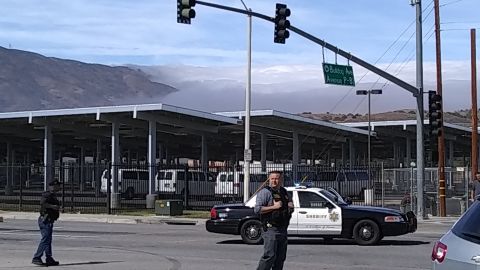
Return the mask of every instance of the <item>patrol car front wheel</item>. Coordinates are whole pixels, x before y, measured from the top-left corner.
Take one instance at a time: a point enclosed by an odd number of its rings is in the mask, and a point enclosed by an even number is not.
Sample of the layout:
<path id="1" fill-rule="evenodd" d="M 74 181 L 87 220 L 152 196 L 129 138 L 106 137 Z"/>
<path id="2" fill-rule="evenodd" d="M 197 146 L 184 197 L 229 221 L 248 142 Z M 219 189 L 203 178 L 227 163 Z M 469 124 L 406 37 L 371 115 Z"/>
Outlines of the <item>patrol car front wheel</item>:
<path id="1" fill-rule="evenodd" d="M 241 227 L 240 232 L 243 242 L 247 244 L 261 244 L 262 242 L 262 235 L 263 231 L 262 224 L 260 221 L 256 220 L 247 220 Z"/>
<path id="2" fill-rule="evenodd" d="M 374 221 L 365 219 L 366 220 L 361 220 L 354 225 L 353 234 L 354 238 L 358 245 L 373 245 L 379 242 L 382 237 L 381 232 L 378 226 Z"/>

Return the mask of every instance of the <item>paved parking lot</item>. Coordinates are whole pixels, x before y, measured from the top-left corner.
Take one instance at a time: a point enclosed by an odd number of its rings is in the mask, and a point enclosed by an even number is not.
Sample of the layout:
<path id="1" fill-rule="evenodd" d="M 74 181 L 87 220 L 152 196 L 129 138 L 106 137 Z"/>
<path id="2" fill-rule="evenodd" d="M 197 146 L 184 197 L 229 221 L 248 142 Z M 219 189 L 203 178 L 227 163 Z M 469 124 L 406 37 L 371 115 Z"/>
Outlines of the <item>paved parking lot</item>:
<path id="1" fill-rule="evenodd" d="M 243 244 L 237 236 L 211 234 L 206 232 L 203 225 L 131 224 L 107 224 L 83 222 L 69 222 L 63 221 L 57 223 L 54 235 L 54 256 L 63 264 L 58 268 L 69 269 L 169 269 L 200 269 L 254 269 L 262 251 L 262 246 L 251 246 Z M 434 242 L 451 226 L 451 222 L 431 222 L 421 224 L 417 233 L 399 237 L 386 238 L 378 246 L 368 247 L 357 246 L 353 241 L 337 240 L 327 243 L 320 239 L 307 239 L 291 238 L 285 269 L 429 269 L 431 248 Z M 35 268 L 30 261 L 39 239 L 39 235 L 35 222 L 31 220 L 5 220 L 0 226 L 0 248 L 2 252 L 0 259 L 0 269 L 31 269 Z"/>

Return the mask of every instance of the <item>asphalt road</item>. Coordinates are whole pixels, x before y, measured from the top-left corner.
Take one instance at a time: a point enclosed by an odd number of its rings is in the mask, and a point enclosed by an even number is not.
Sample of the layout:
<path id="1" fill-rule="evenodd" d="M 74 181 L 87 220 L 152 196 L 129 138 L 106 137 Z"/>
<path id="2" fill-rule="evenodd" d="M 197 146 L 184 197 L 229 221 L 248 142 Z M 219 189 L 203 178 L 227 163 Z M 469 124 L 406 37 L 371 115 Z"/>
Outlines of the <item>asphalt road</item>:
<path id="1" fill-rule="evenodd" d="M 243 244 L 238 236 L 212 234 L 205 231 L 204 225 L 193 225 L 139 224 L 135 225 L 115 224 L 57 222 L 54 234 L 54 257 L 61 262 L 61 269 L 127 269 L 164 269 L 168 270 L 187 269 L 203 270 L 226 269 L 255 269 L 263 248 L 262 246 L 251 246 Z M 359 246 L 348 240 L 334 240 L 330 243 L 326 243 L 321 239 L 308 239 L 290 238 L 288 254 L 284 269 L 430 269 L 430 255 L 434 241 L 450 228 L 451 223 L 428 223 L 420 225 L 418 232 L 405 236 L 385 238 L 378 246 L 367 247 Z M 20 220 L 7 220 L 0 224 L 0 269 L 34 269 L 38 267 L 29 263 L 39 241 L 39 232 L 34 221 Z"/>

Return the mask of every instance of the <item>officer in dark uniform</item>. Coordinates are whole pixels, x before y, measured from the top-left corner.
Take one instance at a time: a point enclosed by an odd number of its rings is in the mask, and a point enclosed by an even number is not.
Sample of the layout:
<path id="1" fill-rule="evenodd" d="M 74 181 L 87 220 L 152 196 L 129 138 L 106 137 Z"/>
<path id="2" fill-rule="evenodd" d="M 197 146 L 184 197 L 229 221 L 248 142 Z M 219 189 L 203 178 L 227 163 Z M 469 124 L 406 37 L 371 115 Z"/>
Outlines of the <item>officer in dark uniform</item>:
<path id="1" fill-rule="evenodd" d="M 288 243 L 287 238 L 287 229 L 293 209 L 293 203 L 285 188 L 282 187 L 282 173 L 279 171 L 272 171 L 269 175 L 269 185 L 263 189 L 258 193 L 256 198 L 255 213 L 259 214 L 262 222 L 264 231 L 263 235 L 264 245 L 264 253 L 260 260 L 257 270 L 282 270 L 286 256 Z"/>
<path id="2" fill-rule="evenodd" d="M 61 184 L 58 180 L 54 180 L 48 184 L 48 191 L 44 192 L 41 199 L 40 204 L 40 215 L 38 219 L 38 223 L 42 237 L 37 250 L 32 260 L 32 264 L 39 265 L 54 266 L 59 265 L 59 262 L 54 260 L 52 256 L 52 243 L 53 225 L 55 221 L 59 218 L 60 207 L 60 203 L 55 194 L 61 189 Z M 42 260 L 43 253 L 46 257 L 45 264 Z"/>

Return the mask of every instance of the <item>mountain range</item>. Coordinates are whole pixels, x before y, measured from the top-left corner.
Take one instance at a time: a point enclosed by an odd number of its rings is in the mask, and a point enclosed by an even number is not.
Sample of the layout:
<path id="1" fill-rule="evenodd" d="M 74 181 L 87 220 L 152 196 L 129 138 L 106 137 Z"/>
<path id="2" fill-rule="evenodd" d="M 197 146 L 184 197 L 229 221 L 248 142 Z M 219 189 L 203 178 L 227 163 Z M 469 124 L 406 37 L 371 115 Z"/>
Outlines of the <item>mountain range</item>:
<path id="1" fill-rule="evenodd" d="M 34 53 L 0 47 L 0 98 L 0 111 L 5 112 L 32 110 L 53 109 L 115 105 L 145 103 L 158 103 L 166 96 L 179 90 L 173 87 L 165 84 L 151 81 L 148 75 L 141 71 L 126 67 L 114 67 L 97 64 L 89 64 L 76 61 L 47 57 Z"/>
<path id="2" fill-rule="evenodd" d="M 245 71 L 237 68 L 177 66 L 112 66 L 84 63 L 76 61 L 43 56 L 35 53 L 0 47 L 0 97 L 0 112 L 120 105 L 129 104 L 162 103 L 210 112 L 244 110 L 245 96 L 244 83 Z M 329 86 L 321 83 L 317 70 L 303 70 L 299 67 L 273 67 L 254 70 L 256 77 L 262 77 L 262 83 L 252 82 L 252 110 L 271 109 L 299 114 L 312 118 L 335 122 L 344 122 L 367 121 L 367 114 L 359 108 L 365 107 L 365 97 L 351 95 L 353 88 L 348 89 Z M 410 94 L 391 84 L 384 84 L 383 95 L 372 97 L 372 121 L 389 120 L 415 120 L 415 103 Z M 444 99 L 450 107 L 460 108 L 445 113 L 445 120 L 450 123 L 468 125 L 471 117 L 471 111 L 465 108 L 469 86 L 466 80 L 447 80 L 444 84 Z M 361 83 L 356 85 L 357 89 L 366 89 L 375 87 L 375 83 Z M 431 88 L 432 83 L 426 82 L 426 89 Z M 304 74 L 302 77 L 294 75 L 299 73 Z"/>

